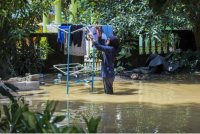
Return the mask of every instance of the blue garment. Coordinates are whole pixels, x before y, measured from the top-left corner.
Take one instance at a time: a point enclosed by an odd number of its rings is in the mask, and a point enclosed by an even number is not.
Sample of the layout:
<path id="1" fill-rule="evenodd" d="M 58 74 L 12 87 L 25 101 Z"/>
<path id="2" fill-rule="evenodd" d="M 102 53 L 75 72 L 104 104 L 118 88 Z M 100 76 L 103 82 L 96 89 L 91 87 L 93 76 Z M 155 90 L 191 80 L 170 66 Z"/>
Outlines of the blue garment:
<path id="1" fill-rule="evenodd" d="M 115 54 L 115 50 L 112 46 L 108 46 L 104 44 L 101 44 L 97 42 L 94 42 L 94 46 L 99 50 L 103 52 L 103 56 L 101 70 L 101 76 L 104 78 L 114 78 L 115 76 L 114 68 Z"/>
<path id="2" fill-rule="evenodd" d="M 113 27 L 110 25 L 103 25 L 102 27 L 103 33 L 105 33 L 108 38 L 114 35 L 113 32 Z"/>
<path id="3" fill-rule="evenodd" d="M 68 31 L 69 30 L 69 26 L 59 26 L 60 29 L 59 28 L 58 35 L 58 41 L 62 46 L 64 44 L 65 40 L 65 35 L 64 31 L 59 30 L 61 29 Z"/>

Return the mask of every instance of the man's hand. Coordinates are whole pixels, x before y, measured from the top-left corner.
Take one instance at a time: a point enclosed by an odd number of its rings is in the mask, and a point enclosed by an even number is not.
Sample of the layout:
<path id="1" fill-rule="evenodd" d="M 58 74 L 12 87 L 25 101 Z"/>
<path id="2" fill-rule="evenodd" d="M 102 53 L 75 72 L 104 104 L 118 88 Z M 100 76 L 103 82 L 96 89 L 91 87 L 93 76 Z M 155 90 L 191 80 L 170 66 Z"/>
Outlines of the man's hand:
<path id="1" fill-rule="evenodd" d="M 93 40 L 94 38 L 92 33 L 90 31 L 88 34 L 89 38 Z"/>
<path id="2" fill-rule="evenodd" d="M 88 34 L 88 35 L 92 42 L 95 42 L 95 40 L 93 35 L 90 31 Z"/>

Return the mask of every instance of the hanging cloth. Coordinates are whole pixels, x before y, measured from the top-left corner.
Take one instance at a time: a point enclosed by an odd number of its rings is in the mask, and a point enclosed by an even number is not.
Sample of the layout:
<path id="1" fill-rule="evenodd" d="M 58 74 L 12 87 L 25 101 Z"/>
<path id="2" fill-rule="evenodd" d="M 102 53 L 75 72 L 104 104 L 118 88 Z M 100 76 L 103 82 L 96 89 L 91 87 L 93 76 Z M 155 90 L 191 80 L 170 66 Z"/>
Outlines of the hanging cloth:
<path id="1" fill-rule="evenodd" d="M 81 47 L 82 43 L 82 37 L 83 31 L 81 30 L 72 34 L 71 35 L 71 44 L 70 44 L 71 46 L 73 42 L 74 46 L 76 46 Z M 72 25 L 71 28 L 71 32 L 75 31 L 79 29 L 83 28 L 83 25 Z"/>
<path id="2" fill-rule="evenodd" d="M 98 38 L 97 31 L 95 27 L 91 27 L 89 28 L 93 35 L 93 37 L 95 41 L 99 39 Z"/>
<path id="3" fill-rule="evenodd" d="M 67 55 L 67 51 L 69 50 L 67 50 L 68 44 L 68 33 L 65 33 L 64 36 L 64 55 Z"/>
<path id="4" fill-rule="evenodd" d="M 82 32 L 81 41 L 81 46 L 79 47 L 78 45 L 74 45 L 74 42 L 71 43 L 70 50 L 70 55 L 79 56 L 85 56 L 86 54 L 86 43 L 85 32 Z M 64 53 L 66 56 L 68 53 L 68 47 L 67 42 L 68 44 L 68 39 L 69 38 L 65 38 Z M 67 37 L 67 35 L 65 36 Z"/>
<path id="5" fill-rule="evenodd" d="M 110 25 L 103 25 L 102 27 L 103 33 L 105 33 L 108 38 L 114 35 L 113 32 L 113 27 Z"/>
<path id="6" fill-rule="evenodd" d="M 65 38 L 64 36 L 66 35 L 64 33 L 66 32 L 62 31 L 63 30 L 68 31 L 69 30 L 69 26 L 59 26 L 58 34 L 58 38 L 57 39 L 60 45 L 63 45 L 65 41 L 64 37 Z M 61 28 L 62 30 L 60 30 Z"/>
<path id="7" fill-rule="evenodd" d="M 60 51 L 63 51 L 63 45 L 65 42 L 65 35 L 67 31 L 69 30 L 69 26 L 61 26 L 63 25 L 59 26 L 58 35 L 57 39 L 60 46 Z M 62 31 L 65 30 L 66 32 Z M 62 29 L 62 30 L 61 31 L 61 29 Z"/>

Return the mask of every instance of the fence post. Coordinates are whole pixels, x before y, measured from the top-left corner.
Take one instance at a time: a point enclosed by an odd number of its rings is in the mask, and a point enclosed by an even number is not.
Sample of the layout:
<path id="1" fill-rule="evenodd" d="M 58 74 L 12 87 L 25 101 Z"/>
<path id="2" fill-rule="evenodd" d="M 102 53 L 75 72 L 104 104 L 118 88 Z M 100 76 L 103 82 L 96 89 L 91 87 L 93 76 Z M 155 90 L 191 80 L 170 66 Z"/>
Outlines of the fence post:
<path id="1" fill-rule="evenodd" d="M 145 49 L 145 39 L 146 37 L 144 32 L 142 35 L 142 54 L 145 55 L 146 54 Z"/>
<path id="2" fill-rule="evenodd" d="M 163 46 L 163 42 L 161 40 L 161 54 L 164 54 Z"/>
<path id="3" fill-rule="evenodd" d="M 152 52 L 152 45 L 151 34 L 146 35 L 148 36 L 149 41 L 148 45 L 149 43 L 149 54 L 153 53 Z"/>

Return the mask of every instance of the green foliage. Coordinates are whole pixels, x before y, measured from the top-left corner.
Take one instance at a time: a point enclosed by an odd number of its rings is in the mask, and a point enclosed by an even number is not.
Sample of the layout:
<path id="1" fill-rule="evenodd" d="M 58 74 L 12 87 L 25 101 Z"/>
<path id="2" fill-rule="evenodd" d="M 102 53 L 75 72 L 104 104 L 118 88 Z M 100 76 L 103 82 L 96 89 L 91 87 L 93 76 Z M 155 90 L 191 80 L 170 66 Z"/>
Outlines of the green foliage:
<path id="1" fill-rule="evenodd" d="M 164 12 L 166 7 L 167 7 L 167 5 L 172 1 L 170 0 L 149 0 L 149 5 L 152 9 L 153 7 L 153 11 L 158 14 Z"/>
<path id="2" fill-rule="evenodd" d="M 19 89 L 18 88 L 14 86 L 13 85 L 8 83 L 3 83 L 0 79 L 0 97 L 3 96 L 8 97 L 13 103 L 15 100 L 15 99 L 13 95 L 12 96 L 12 92 L 17 92 L 15 91 Z"/>
<path id="3" fill-rule="evenodd" d="M 42 19 L 42 12 L 47 12 L 48 10 L 51 6 L 51 0 L 45 0 L 41 1 L 35 0 L 18 0 L 16 1 L 1 1 L 0 8 L 0 41 L 0 62 L 2 63 L 4 59 L 6 59 L 5 66 L 11 70 L 15 72 L 11 74 L 13 74 L 20 75 L 18 74 L 23 74 L 25 73 L 21 70 L 25 70 L 29 69 L 28 73 L 29 72 L 34 72 L 35 68 L 33 67 L 33 70 L 29 70 L 32 69 L 30 65 L 31 64 L 34 66 L 38 66 L 38 59 L 37 54 L 34 54 L 34 48 L 30 51 L 29 51 L 32 44 L 28 45 L 25 40 L 25 38 L 28 38 L 30 33 L 35 32 L 38 26 L 37 25 Z M 19 66 L 22 61 L 23 66 Z M 26 64 L 28 64 L 28 68 L 27 66 Z M 37 62 L 32 62 L 35 61 Z"/>
<path id="4" fill-rule="evenodd" d="M 40 41 L 40 45 L 38 49 L 40 49 L 40 56 L 42 60 L 46 60 L 48 55 L 49 54 L 53 53 L 53 49 L 50 47 L 48 42 L 47 41 L 46 37 L 42 37 Z"/>
<path id="5" fill-rule="evenodd" d="M 97 131 L 98 125 L 101 119 L 101 117 L 97 117 L 96 119 L 92 117 L 89 121 L 88 121 L 86 117 L 83 117 L 83 118 L 87 125 L 88 131 L 90 133 L 97 133 Z"/>
<path id="6" fill-rule="evenodd" d="M 171 0 L 117 0 L 110 1 L 112 0 L 102 1 L 86 0 L 81 2 L 79 12 L 80 12 L 79 19 L 79 23 L 83 23 L 87 24 L 89 23 L 96 24 L 110 24 L 114 26 L 115 31 L 116 35 L 120 38 L 120 42 L 122 47 L 127 43 L 125 42 L 126 38 L 133 39 L 138 38 L 138 35 L 144 32 L 148 34 L 152 35 L 152 38 L 156 38 L 160 43 L 162 40 L 163 30 L 170 29 L 192 29 L 195 31 L 200 31 L 200 21 L 199 17 L 200 13 L 200 1 L 198 0 L 191 1 L 187 0 L 181 0 L 177 1 Z M 195 33 L 195 38 L 199 37 L 199 33 Z M 199 46 L 198 39 L 196 39 L 197 46 Z"/>
<path id="7" fill-rule="evenodd" d="M 2 105 L 3 113 L 1 109 L 0 110 L 0 133 L 85 133 L 84 129 L 83 128 L 72 125 L 68 126 L 63 126 L 59 127 L 58 124 L 64 120 L 66 116 L 64 115 L 55 115 L 56 105 L 57 107 L 58 102 L 54 101 L 47 101 L 45 109 L 41 112 L 34 112 L 29 110 L 29 105 L 25 103 L 25 102 L 24 98 L 20 97 L 16 99 L 12 96 L 12 102 L 8 105 Z M 88 130 L 89 133 L 96 133 L 97 131 L 98 125 L 100 121 L 101 117 L 93 118 L 93 117 L 89 120 L 84 117 L 83 117 L 86 123 Z M 10 95 L 4 93 L 6 89 L 1 89 L 0 87 L 0 94 L 2 94 L 9 97 Z"/>
<path id="8" fill-rule="evenodd" d="M 120 38 L 120 44 L 122 49 L 118 61 L 123 62 L 125 57 L 127 59 L 131 56 L 123 56 L 123 53 L 129 45 L 130 50 L 135 43 L 127 42 L 127 40 L 133 40 L 138 39 L 138 35 L 145 32 L 160 42 L 163 39 L 162 34 L 166 28 L 175 29 L 186 28 L 193 29 L 198 32 L 200 28 L 200 21 L 199 17 L 200 11 L 200 4 L 199 0 L 193 0 L 192 2 L 188 0 L 172 1 L 174 0 L 105 0 L 107 1 L 99 0 L 80 0 L 82 1 L 77 1 L 79 4 L 76 22 L 74 23 L 91 24 L 110 24 L 114 26 L 115 34 Z M 34 0 L 20 0 L 18 1 L 2 1 L 0 5 L 0 19 L 2 20 L 0 23 L 0 32 L 4 34 L 0 34 L 0 62 L 3 62 L 3 59 L 6 59 L 7 68 L 9 68 L 10 73 L 18 75 L 27 72 L 34 72 L 41 69 L 35 68 L 42 65 L 38 60 L 40 58 L 33 52 L 28 58 L 27 53 L 30 53 L 29 49 L 25 47 L 24 38 L 29 36 L 30 33 L 35 31 L 39 22 L 41 22 L 42 12 L 48 13 L 49 9 L 52 9 L 51 1 L 47 0 L 42 1 Z M 70 0 L 62 0 L 63 4 L 62 8 L 64 19 L 67 23 L 70 15 L 69 8 Z M 44 40 L 41 41 L 42 47 L 42 58 L 46 58 L 46 54 L 49 50 L 48 46 Z M 30 67 L 30 63 L 34 63 L 34 67 Z M 22 67 L 15 66 L 20 64 L 22 61 Z M 199 36 L 197 33 L 196 38 Z M 24 51 L 22 53 L 22 47 Z M 27 59 L 23 59 L 27 57 Z"/>
<path id="9" fill-rule="evenodd" d="M 166 32 L 161 33 L 159 39 L 161 41 L 158 41 L 159 46 L 162 42 L 162 44 L 163 48 L 167 48 L 169 44 L 170 49 L 171 47 L 172 49 L 173 50 L 180 48 L 179 47 L 180 41 L 180 37 L 176 34 L 169 31 L 164 31 Z M 177 47 L 179 48 L 176 48 Z"/>
<path id="10" fill-rule="evenodd" d="M 192 29 L 193 24 L 192 24 L 188 13 L 185 12 L 190 12 L 189 10 L 194 10 L 198 12 L 198 6 L 197 1 L 195 0 L 192 2 L 196 1 L 196 3 L 197 5 L 190 6 L 188 5 L 192 5 L 191 4 L 190 2 L 186 4 L 186 3 L 184 4 L 183 0 L 178 1 L 168 0 L 149 0 L 149 4 L 151 8 L 156 16 L 160 16 L 163 20 L 164 18 L 166 22 L 171 28 L 172 29 Z M 188 7 L 189 7 L 191 8 L 189 9 Z M 171 26 L 170 24 L 171 22 Z"/>
<path id="11" fill-rule="evenodd" d="M 181 67 L 180 68 L 188 69 L 186 70 L 192 71 L 199 70 L 200 64 L 200 56 L 197 54 L 189 50 L 185 52 L 180 50 L 177 50 L 177 51 L 170 53 L 166 58 L 167 61 L 171 64 L 177 64 Z"/>
<path id="12" fill-rule="evenodd" d="M 132 42 L 128 40 L 137 40 L 139 37 L 139 35 L 144 33 L 151 35 L 151 38 L 154 38 L 158 43 L 164 41 L 161 39 L 165 39 L 165 42 L 171 40 L 163 37 L 167 35 L 162 31 L 169 27 L 174 29 L 175 28 L 181 28 L 186 25 L 186 27 L 191 27 L 191 24 L 184 18 L 179 9 L 182 9 L 182 6 L 178 7 L 175 9 L 166 11 L 166 14 L 156 15 L 155 14 L 152 9 L 152 4 L 151 0 L 119 0 L 109 1 L 111 0 L 103 1 L 86 0 L 80 2 L 80 7 L 78 11 L 80 12 L 79 17 L 79 23 L 83 23 L 86 24 L 90 23 L 95 24 L 110 24 L 114 27 L 115 33 L 118 37 L 120 41 L 121 50 L 117 58 L 118 62 L 118 66 L 125 66 L 123 67 L 129 66 L 130 63 L 127 62 L 132 54 L 131 50 L 135 49 L 139 42 Z M 153 7 L 156 4 L 157 8 L 166 1 L 162 0 L 157 3 L 153 3 Z M 176 15 L 174 13 L 175 11 L 178 12 Z"/>
<path id="13" fill-rule="evenodd" d="M 0 132 L 19 133 L 85 133 L 85 132 L 82 128 L 75 126 L 66 126 L 58 127 L 57 124 L 61 122 L 67 117 L 63 115 L 57 116 L 54 115 L 55 110 L 57 103 L 58 102 L 53 101 L 49 101 L 47 102 L 45 110 L 41 113 L 37 112 L 30 112 L 27 103 L 26 105 L 23 99 L 21 99 L 17 101 L 10 104 L 12 105 L 6 106 L 8 105 L 3 105 L 3 112 L 2 114 L 0 110 Z M 87 125 L 89 134 L 90 133 L 96 133 L 101 118 L 99 117 L 96 119 L 92 117 L 89 121 L 84 117 L 83 117 Z"/>
<path id="14" fill-rule="evenodd" d="M 134 0 L 128 1 L 129 0 L 121 1 L 122 0 L 116 1 L 98 1 L 89 0 L 85 1 L 81 1 L 80 3 L 80 7 L 79 11 L 80 13 L 78 18 L 80 23 L 90 24 L 88 23 L 97 24 L 110 24 L 114 27 L 115 33 L 118 37 L 120 41 L 120 44 L 121 50 L 118 56 L 117 60 L 119 61 L 118 63 L 119 67 L 121 65 L 130 66 L 130 63 L 125 63 L 124 59 L 126 59 L 130 58 L 132 54 L 131 52 L 134 48 L 135 50 L 135 45 L 138 45 L 138 43 L 128 40 L 135 40 L 138 38 L 138 34 L 146 28 L 151 26 L 147 25 L 147 19 L 144 17 L 150 16 L 147 14 L 151 13 L 146 3 L 147 1 L 138 0 Z"/>
<path id="15" fill-rule="evenodd" d="M 200 1 L 198 0 L 191 0 L 193 1 L 187 0 L 176 0 L 178 1 L 172 0 L 163 0 L 163 2 L 160 2 L 160 0 L 150 0 L 150 5 L 156 15 L 167 16 L 171 16 L 169 20 L 173 20 L 174 26 L 175 26 L 179 29 L 183 28 L 188 29 L 192 29 L 194 32 L 197 49 L 197 51 L 200 51 L 200 42 L 199 38 L 200 32 L 199 33 L 200 27 Z"/>
<path id="16" fill-rule="evenodd" d="M 20 132 L 19 129 L 19 128 L 23 126 L 20 122 L 20 120 L 22 117 L 22 113 L 28 110 L 28 109 L 27 105 L 22 105 L 23 102 L 24 104 L 24 100 L 22 99 L 20 99 L 18 104 L 17 101 L 12 102 L 9 106 L 5 105 L 3 105 L 3 110 L 4 114 L 1 115 L 1 121 L 0 121 L 2 125 L 1 124 L 0 131 L 1 132 Z"/>
<path id="17" fill-rule="evenodd" d="M 120 66 L 115 69 L 116 74 L 118 74 L 122 73 L 125 69 L 124 67 Z"/>
<path id="18" fill-rule="evenodd" d="M 126 59 L 130 58 L 132 55 L 132 53 L 135 48 L 135 46 L 130 43 L 126 43 L 125 45 L 121 46 L 121 48 L 120 52 L 119 52 L 117 57 L 116 58 L 118 62 L 117 61 L 117 66 L 130 67 L 131 65 L 131 63 L 127 60 Z"/>
<path id="19" fill-rule="evenodd" d="M 63 18 L 62 22 L 64 23 L 68 23 L 69 18 L 70 20 L 70 15 L 72 15 L 72 14 L 69 9 L 70 3 L 71 5 L 71 0 L 62 0 L 62 9 L 61 10 L 63 14 L 63 16 L 62 20 Z"/>
<path id="20" fill-rule="evenodd" d="M 43 60 L 42 62 L 40 52 L 37 48 L 36 50 L 35 46 L 32 44 L 27 45 L 25 42 L 17 46 L 17 50 L 16 55 L 18 57 L 13 58 L 12 64 L 13 64 L 15 72 L 16 70 L 16 75 L 25 75 L 27 73 L 36 73 L 40 72 L 40 71 L 43 66 Z"/>

